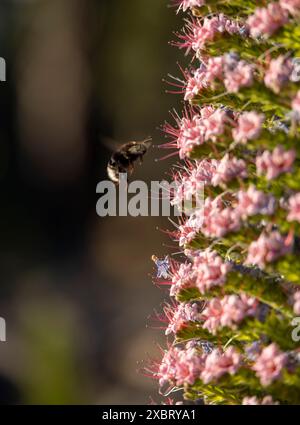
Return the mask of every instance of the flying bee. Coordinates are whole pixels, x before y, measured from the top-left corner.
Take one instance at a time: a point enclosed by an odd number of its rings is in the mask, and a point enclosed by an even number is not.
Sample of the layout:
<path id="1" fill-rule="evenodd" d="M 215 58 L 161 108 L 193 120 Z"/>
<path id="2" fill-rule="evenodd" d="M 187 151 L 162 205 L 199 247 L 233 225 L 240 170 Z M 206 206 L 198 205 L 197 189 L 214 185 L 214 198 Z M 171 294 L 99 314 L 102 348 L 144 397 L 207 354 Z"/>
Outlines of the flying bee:
<path id="1" fill-rule="evenodd" d="M 108 163 L 107 168 L 107 173 L 110 180 L 117 184 L 119 183 L 119 177 L 120 173 L 126 173 L 130 176 L 134 170 L 135 164 L 137 160 L 141 164 L 144 156 L 148 150 L 152 143 L 152 138 L 148 138 L 140 142 L 132 141 L 122 145 L 113 153 Z"/>

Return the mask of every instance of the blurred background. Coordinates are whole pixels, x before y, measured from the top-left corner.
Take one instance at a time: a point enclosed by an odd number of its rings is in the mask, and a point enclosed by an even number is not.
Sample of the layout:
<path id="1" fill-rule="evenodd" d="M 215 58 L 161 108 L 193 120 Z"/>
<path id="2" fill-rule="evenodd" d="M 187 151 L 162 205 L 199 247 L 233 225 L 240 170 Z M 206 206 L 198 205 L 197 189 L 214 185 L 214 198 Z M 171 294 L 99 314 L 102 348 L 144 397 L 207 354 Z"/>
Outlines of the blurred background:
<path id="1" fill-rule="evenodd" d="M 99 218 L 96 214 L 96 184 L 106 178 L 106 164 L 111 154 L 104 141 L 111 139 L 122 142 L 141 139 L 152 134 L 155 145 L 163 142 L 163 135 L 156 129 L 168 116 L 168 110 L 173 107 L 180 109 L 180 97 L 165 94 L 166 87 L 162 80 L 169 72 L 177 75 L 178 51 L 167 44 L 181 23 L 174 10 L 167 7 L 167 0 L 0 0 L 0 54 L 7 62 L 7 82 L 0 82 L 0 180 L 1 190 L 0 225 L 0 316 L 5 318 L 7 326 L 7 343 L 0 343 L 0 403 L 57 404 L 147 404 L 151 396 L 159 402 L 156 383 L 137 372 L 139 361 L 159 354 L 156 343 L 164 340 L 159 330 L 147 329 L 148 317 L 167 295 L 152 284 L 150 275 L 154 273 L 151 255 L 163 256 L 168 250 L 163 244 L 172 244 L 168 237 L 155 228 L 170 228 L 170 223 L 159 217 L 121 217 Z M 149 181 L 164 179 L 169 161 L 154 163 L 154 158 L 162 154 L 154 149 L 146 157 L 143 166 L 136 169 L 135 178 Z"/>

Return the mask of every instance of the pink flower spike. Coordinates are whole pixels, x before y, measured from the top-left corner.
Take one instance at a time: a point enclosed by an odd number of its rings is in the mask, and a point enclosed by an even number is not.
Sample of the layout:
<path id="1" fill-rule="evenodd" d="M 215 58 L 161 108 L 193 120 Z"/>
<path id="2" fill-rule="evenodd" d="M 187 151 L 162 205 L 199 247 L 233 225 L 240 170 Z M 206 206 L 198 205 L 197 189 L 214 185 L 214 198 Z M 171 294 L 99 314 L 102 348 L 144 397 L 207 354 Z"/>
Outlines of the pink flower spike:
<path id="1" fill-rule="evenodd" d="M 253 140 L 258 138 L 261 132 L 263 122 L 265 118 L 263 114 L 259 114 L 256 112 L 245 112 L 238 117 L 238 123 L 237 128 L 233 129 L 233 137 L 236 142 L 241 143 L 245 143 L 249 140 Z"/>
<path id="2" fill-rule="evenodd" d="M 275 380 L 280 378 L 281 372 L 287 361 L 287 357 L 285 353 L 281 352 L 276 344 L 273 343 L 263 349 L 261 353 L 256 360 L 252 368 L 256 373 L 257 377 L 260 378 L 260 381 L 263 386 L 267 386 L 271 384 Z"/>
<path id="3" fill-rule="evenodd" d="M 292 167 L 296 157 L 296 151 L 293 149 L 286 151 L 283 147 L 279 145 L 272 152 L 268 151 L 264 151 L 262 155 L 258 156 L 256 159 L 256 164 L 258 176 L 259 175 L 267 174 L 266 175 L 267 180 L 271 180 L 283 173 L 292 171 Z"/>

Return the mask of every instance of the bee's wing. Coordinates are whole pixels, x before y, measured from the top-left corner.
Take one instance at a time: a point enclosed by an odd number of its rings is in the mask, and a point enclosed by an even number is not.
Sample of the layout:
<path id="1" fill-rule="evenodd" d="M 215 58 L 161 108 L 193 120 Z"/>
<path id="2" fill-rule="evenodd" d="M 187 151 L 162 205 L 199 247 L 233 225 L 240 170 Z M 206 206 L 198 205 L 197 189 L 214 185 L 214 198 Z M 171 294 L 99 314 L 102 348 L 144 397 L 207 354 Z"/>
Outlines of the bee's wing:
<path id="1" fill-rule="evenodd" d="M 122 145 L 120 143 L 113 139 L 109 137 L 103 136 L 101 136 L 101 141 L 104 146 L 112 152 L 116 151 L 120 149 Z"/>

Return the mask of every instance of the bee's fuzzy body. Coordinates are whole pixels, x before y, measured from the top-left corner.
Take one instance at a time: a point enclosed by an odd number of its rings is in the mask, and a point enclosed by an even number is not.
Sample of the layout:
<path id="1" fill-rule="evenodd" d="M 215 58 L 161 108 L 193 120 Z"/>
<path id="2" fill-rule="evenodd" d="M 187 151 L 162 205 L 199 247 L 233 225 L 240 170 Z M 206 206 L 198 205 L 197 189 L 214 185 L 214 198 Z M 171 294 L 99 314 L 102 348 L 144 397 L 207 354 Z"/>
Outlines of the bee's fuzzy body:
<path id="1" fill-rule="evenodd" d="M 108 163 L 107 168 L 107 173 L 110 180 L 117 184 L 119 183 L 119 175 L 122 173 L 132 174 L 136 161 L 142 161 L 144 155 L 145 155 L 151 144 L 151 140 L 150 138 L 140 142 L 131 141 L 123 145 L 116 151 L 112 155 Z"/>

